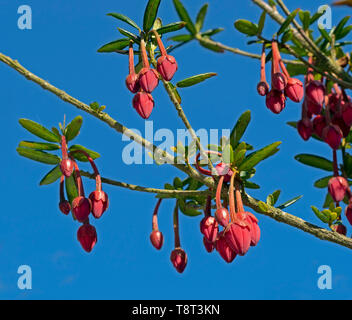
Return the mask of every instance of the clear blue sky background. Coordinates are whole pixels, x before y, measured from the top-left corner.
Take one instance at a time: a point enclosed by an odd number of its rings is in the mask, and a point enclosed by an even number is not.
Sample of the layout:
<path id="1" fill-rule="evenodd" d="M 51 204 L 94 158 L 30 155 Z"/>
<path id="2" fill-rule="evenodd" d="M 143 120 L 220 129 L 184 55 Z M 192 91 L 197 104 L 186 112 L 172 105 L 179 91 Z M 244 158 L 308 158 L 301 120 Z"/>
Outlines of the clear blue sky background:
<path id="1" fill-rule="evenodd" d="M 0 298 L 17 299 L 261 299 L 352 298 L 351 251 L 337 245 L 321 241 L 312 236 L 263 216 L 259 216 L 262 238 L 258 246 L 228 265 L 215 253 L 210 255 L 205 252 L 199 230 L 199 218 L 180 217 L 182 244 L 189 256 L 189 263 L 183 275 L 176 273 L 168 259 L 173 246 L 172 219 L 173 200 L 162 203 L 160 214 L 160 227 L 166 237 L 162 252 L 156 252 L 149 242 L 152 211 L 156 201 L 152 195 L 133 192 L 105 185 L 111 200 L 110 209 L 101 220 L 93 222 L 98 231 L 99 241 L 91 254 L 85 254 L 76 240 L 76 231 L 79 225 L 58 211 L 58 184 L 39 188 L 38 183 L 50 167 L 19 157 L 15 151 L 19 140 L 31 140 L 32 136 L 19 126 L 18 119 L 24 117 L 51 127 L 62 121 L 64 113 L 70 119 L 80 114 L 84 115 L 84 122 L 78 142 L 103 154 L 97 163 L 103 175 L 135 184 L 161 187 L 180 173 L 172 167 L 149 165 L 127 166 L 122 162 L 121 151 L 126 144 L 119 135 L 104 124 L 72 107 L 25 79 L 5 65 L 0 64 L 1 135 L 2 139 L 0 188 L 1 192 L 0 237 Z M 85 102 L 98 101 L 107 106 L 107 112 L 127 126 L 144 130 L 144 123 L 131 106 L 132 95 L 123 87 L 127 69 L 127 57 L 113 54 L 99 54 L 95 51 L 103 44 L 118 38 L 117 26 L 127 27 L 113 18 L 104 15 L 109 12 L 121 12 L 141 23 L 146 0 L 120 1 L 66 0 L 36 1 L 0 0 L 0 51 L 18 60 L 30 70 Z M 326 192 L 312 188 L 313 182 L 326 174 L 297 163 L 293 158 L 296 153 L 309 152 L 331 157 L 329 148 L 313 140 L 305 144 L 285 122 L 299 118 L 299 105 L 289 102 L 284 112 L 277 117 L 267 110 L 263 99 L 256 95 L 259 67 L 257 61 L 227 53 L 220 55 L 203 49 L 195 42 L 175 52 L 179 66 L 176 81 L 198 73 L 215 71 L 219 76 L 191 89 L 182 90 L 184 108 L 195 128 L 219 129 L 232 128 L 237 118 L 244 110 L 252 109 L 253 120 L 245 137 L 248 142 L 260 147 L 278 140 L 284 141 L 280 153 L 259 166 L 254 180 L 263 187 L 251 195 L 263 199 L 278 187 L 283 190 L 281 202 L 303 193 L 304 198 L 288 210 L 308 221 L 319 224 L 309 207 L 312 203 L 321 207 Z M 259 53 L 260 47 L 247 47 L 245 38 L 233 28 L 233 22 L 238 18 L 257 19 L 261 11 L 249 1 L 224 0 L 211 2 L 205 28 L 222 27 L 227 29 L 216 38 L 227 44 Z M 182 124 L 160 86 L 155 92 L 156 107 L 151 117 L 155 128 L 182 128 Z M 17 288 L 17 268 L 24 264 L 31 265 L 33 273 L 33 290 L 23 292 Z M 33 29 L 22 31 L 17 28 L 17 8 L 23 4 L 31 5 L 33 12 Z M 317 286 L 319 265 L 330 265 L 333 272 L 333 290 L 320 291 Z M 159 14 L 166 24 L 178 20 L 170 0 L 162 0 Z M 292 9 L 298 7 L 315 11 L 323 1 L 288 1 L 287 5 Z M 195 16 L 203 0 L 184 1 L 191 14 Z M 347 10 L 333 8 L 333 22 L 337 23 Z M 269 37 L 274 29 L 272 24 L 267 30 Z M 87 182 L 87 191 L 94 186 L 91 182 Z"/>

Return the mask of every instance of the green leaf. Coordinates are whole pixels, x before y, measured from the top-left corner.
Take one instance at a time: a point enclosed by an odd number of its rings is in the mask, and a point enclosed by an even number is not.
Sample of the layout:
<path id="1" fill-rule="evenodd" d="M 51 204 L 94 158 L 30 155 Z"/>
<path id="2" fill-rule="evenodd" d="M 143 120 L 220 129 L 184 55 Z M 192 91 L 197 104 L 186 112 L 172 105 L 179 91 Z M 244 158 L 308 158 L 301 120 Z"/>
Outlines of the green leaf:
<path id="1" fill-rule="evenodd" d="M 318 12 L 313 15 L 310 19 L 310 25 L 312 25 L 314 23 L 321 17 L 325 14 L 325 11 L 321 12 Z"/>
<path id="2" fill-rule="evenodd" d="M 235 149 L 239 141 L 240 141 L 244 134 L 250 122 L 251 118 L 251 111 L 247 110 L 240 116 L 232 130 L 230 136 L 230 142 L 233 148 Z"/>
<path id="3" fill-rule="evenodd" d="M 300 10 L 299 13 L 299 17 L 302 23 L 303 27 L 303 28 L 306 32 L 309 28 L 310 24 L 310 13 L 311 12 L 307 11 Z"/>
<path id="4" fill-rule="evenodd" d="M 56 144 L 46 143 L 36 142 L 26 141 L 22 141 L 19 143 L 19 147 L 27 148 L 37 150 L 46 150 L 50 151 L 52 150 L 56 150 L 60 149 L 60 146 Z"/>
<path id="5" fill-rule="evenodd" d="M 40 186 L 44 185 L 48 185 L 57 181 L 62 175 L 62 173 L 59 165 L 56 166 L 44 176 L 40 182 Z"/>
<path id="6" fill-rule="evenodd" d="M 341 33 L 349 19 L 350 19 L 350 16 L 347 16 L 340 20 L 340 21 L 336 27 L 333 33 L 335 34 L 335 38 L 336 40 L 341 39 Z"/>
<path id="7" fill-rule="evenodd" d="M 122 28 L 117 28 L 119 32 L 123 35 L 127 37 L 134 42 L 138 44 L 140 44 L 140 38 L 138 36 L 131 32 Z"/>
<path id="8" fill-rule="evenodd" d="M 234 153 L 234 158 L 233 162 L 236 167 L 240 166 L 240 165 L 243 161 L 245 159 L 245 155 L 247 151 L 246 149 L 242 149 L 242 150 L 237 151 L 239 152 Z"/>
<path id="9" fill-rule="evenodd" d="M 285 31 L 281 39 L 281 42 L 284 43 L 288 42 L 288 41 L 292 40 L 293 36 L 293 34 L 292 30 L 288 30 L 286 31 Z"/>
<path id="10" fill-rule="evenodd" d="M 182 101 L 182 100 L 180 95 L 176 87 L 170 82 L 169 81 L 169 85 L 173 92 L 176 97 L 177 100 L 180 105 Z"/>
<path id="11" fill-rule="evenodd" d="M 330 204 L 334 202 L 332 197 L 331 196 L 329 192 L 328 191 L 324 201 L 323 208 L 327 208 L 331 205 Z"/>
<path id="12" fill-rule="evenodd" d="M 79 134 L 83 121 L 83 120 L 82 116 L 77 116 L 69 123 L 66 129 L 65 135 L 67 142 L 70 141 L 71 141 Z"/>
<path id="13" fill-rule="evenodd" d="M 47 164 L 53 164 L 51 165 L 59 164 L 61 160 L 58 156 L 47 153 L 42 151 L 34 150 L 26 148 L 19 147 L 15 150 L 22 156 L 28 158 L 35 161 Z"/>
<path id="14" fill-rule="evenodd" d="M 116 13 L 109 13 L 106 15 L 111 16 L 124 22 L 135 28 L 140 32 L 141 31 L 137 24 L 132 20 L 128 17 L 122 14 Z"/>
<path id="15" fill-rule="evenodd" d="M 86 148 L 80 145 L 73 145 L 67 150 L 70 152 L 72 152 L 76 150 L 82 150 L 84 151 L 94 160 L 100 157 L 100 154 L 96 152 Z M 71 155 L 77 160 L 83 162 L 88 162 L 88 160 L 86 156 L 80 153 L 76 152 Z"/>
<path id="16" fill-rule="evenodd" d="M 123 38 L 125 39 L 120 39 L 109 43 L 104 45 L 96 51 L 103 53 L 101 52 L 114 52 L 118 50 L 121 50 L 125 48 L 129 45 L 130 41 L 130 39 L 128 38 Z"/>
<path id="17" fill-rule="evenodd" d="M 201 212 L 195 209 L 188 206 L 187 205 L 183 199 L 179 199 L 178 201 L 179 207 L 182 213 L 188 216 L 193 217 L 201 215 Z"/>
<path id="18" fill-rule="evenodd" d="M 189 87 L 202 82 L 205 81 L 205 80 L 217 75 L 216 73 L 203 73 L 205 74 L 201 74 L 190 77 L 180 81 L 175 85 L 180 88 Z"/>
<path id="19" fill-rule="evenodd" d="M 215 43 L 210 43 L 205 40 L 203 39 L 205 38 L 200 38 L 199 41 L 200 45 L 207 49 L 208 49 L 217 53 L 224 53 L 224 49 L 220 47 L 220 46 Z"/>
<path id="20" fill-rule="evenodd" d="M 304 196 L 301 195 L 299 196 L 298 196 L 284 203 L 277 207 L 278 209 L 282 210 L 292 205 Z"/>
<path id="21" fill-rule="evenodd" d="M 297 9 L 291 12 L 291 13 L 281 25 L 277 33 L 278 36 L 284 32 L 289 26 L 295 18 L 297 14 L 300 10 L 301 9 Z"/>
<path id="22" fill-rule="evenodd" d="M 295 156 L 295 159 L 300 162 L 306 165 L 328 171 L 333 171 L 333 162 L 325 158 L 319 156 L 308 154 L 300 154 Z"/>
<path id="23" fill-rule="evenodd" d="M 43 126 L 31 120 L 27 119 L 20 119 L 19 121 L 20 125 L 30 132 L 38 137 L 50 142 L 61 142 L 61 139 L 58 138 L 57 135 L 52 132 Z"/>
<path id="24" fill-rule="evenodd" d="M 61 135 L 58 129 L 54 127 L 52 127 L 51 131 L 57 138 L 61 143 Z"/>
<path id="25" fill-rule="evenodd" d="M 197 32 L 197 30 L 194 24 L 187 11 L 180 0 L 173 0 L 173 3 L 178 14 L 181 20 L 187 22 L 186 27 L 189 31 L 191 34 L 195 35 Z"/>
<path id="26" fill-rule="evenodd" d="M 316 181 L 315 180 L 314 186 L 317 188 L 326 188 L 328 187 L 328 183 L 329 181 L 332 177 L 333 176 L 329 176 L 322 178 Z"/>
<path id="27" fill-rule="evenodd" d="M 173 181 L 173 185 L 175 189 L 182 189 L 183 185 L 183 184 L 182 180 L 178 177 L 175 177 Z"/>
<path id="28" fill-rule="evenodd" d="M 263 11 L 260 17 L 258 24 L 258 35 L 261 35 L 264 27 L 265 25 L 266 15 L 266 11 Z"/>
<path id="29" fill-rule="evenodd" d="M 311 208 L 314 213 L 322 222 L 327 223 L 329 222 L 330 218 L 331 217 L 322 212 L 317 208 L 315 206 L 311 206 Z"/>
<path id="30" fill-rule="evenodd" d="M 247 171 L 254 167 L 259 163 L 269 157 L 273 155 L 277 152 L 279 151 L 278 146 L 282 143 L 280 142 L 275 142 L 261 149 L 250 154 L 246 157 L 242 163 L 239 168 L 240 171 Z"/>
<path id="31" fill-rule="evenodd" d="M 260 186 L 257 184 L 253 182 L 249 181 L 244 181 L 244 186 L 245 188 L 254 189 L 260 189 Z"/>
<path id="32" fill-rule="evenodd" d="M 189 34 L 185 34 L 183 35 L 177 35 L 169 38 L 168 40 L 179 42 L 189 41 L 193 39 L 193 36 Z"/>
<path id="33" fill-rule="evenodd" d="M 224 146 L 222 154 L 223 162 L 227 164 L 230 164 L 234 162 L 234 153 L 231 145 L 230 144 L 226 144 L 228 145 Z"/>
<path id="34" fill-rule="evenodd" d="M 204 22 L 207 12 L 208 8 L 208 4 L 207 3 L 203 5 L 198 13 L 196 20 L 196 22 L 195 26 L 197 31 L 199 32 L 202 28 L 204 24 Z"/>
<path id="35" fill-rule="evenodd" d="M 158 34 L 161 35 L 163 34 L 177 31 L 185 27 L 186 23 L 187 22 L 179 21 L 181 22 L 177 22 L 165 25 L 158 29 L 157 30 Z"/>
<path id="36" fill-rule="evenodd" d="M 155 20 L 157 16 L 157 14 L 161 0 L 149 0 L 144 13 L 143 25 L 143 29 L 145 32 L 149 32 L 149 31 L 153 26 Z"/>
<path id="37" fill-rule="evenodd" d="M 318 29 L 320 32 L 323 38 L 329 43 L 333 42 L 332 41 L 332 40 L 329 34 L 326 30 L 322 28 L 318 28 Z"/>
<path id="38" fill-rule="evenodd" d="M 66 177 L 65 180 L 66 193 L 68 198 L 68 200 L 72 205 L 72 201 L 77 197 L 78 197 L 78 191 L 74 176 L 74 174 L 73 173 L 70 177 Z"/>
<path id="39" fill-rule="evenodd" d="M 224 31 L 224 28 L 214 28 L 216 29 L 212 29 L 202 32 L 202 36 L 206 36 L 210 37 L 223 31 Z"/>
<path id="40" fill-rule="evenodd" d="M 264 212 L 268 212 L 269 210 L 269 208 L 267 204 L 262 201 L 258 201 L 258 205 L 259 209 L 263 211 Z"/>
<path id="41" fill-rule="evenodd" d="M 348 26 L 341 31 L 337 36 L 336 34 L 336 40 L 339 40 L 347 36 L 352 30 L 352 25 Z M 348 41 L 347 44 L 349 44 Z"/>
<path id="42" fill-rule="evenodd" d="M 236 29 L 240 32 L 249 36 L 253 36 L 257 35 L 259 30 L 258 26 L 250 21 L 242 19 L 235 21 L 234 25 Z"/>
<path id="43" fill-rule="evenodd" d="M 281 193 L 281 190 L 275 190 L 271 195 L 272 199 L 272 203 L 274 203 L 271 205 L 275 205 L 276 204 Z"/>

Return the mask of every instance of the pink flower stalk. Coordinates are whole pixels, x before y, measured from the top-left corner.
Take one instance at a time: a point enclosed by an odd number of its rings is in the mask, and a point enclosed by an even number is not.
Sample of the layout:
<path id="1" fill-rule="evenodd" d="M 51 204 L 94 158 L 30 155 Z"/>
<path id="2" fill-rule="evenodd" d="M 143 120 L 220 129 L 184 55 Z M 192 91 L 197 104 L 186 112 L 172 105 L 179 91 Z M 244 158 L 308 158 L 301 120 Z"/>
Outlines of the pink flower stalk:
<path id="1" fill-rule="evenodd" d="M 164 242 L 164 238 L 162 233 L 159 231 L 158 224 L 158 213 L 160 205 L 162 201 L 162 199 L 160 198 L 157 203 L 153 213 L 152 222 L 152 231 L 150 235 L 150 240 L 153 246 L 158 250 L 160 250 L 162 247 Z"/>
<path id="2" fill-rule="evenodd" d="M 138 79 L 138 75 L 135 73 L 134 60 L 133 44 L 131 41 L 129 48 L 129 74 L 126 78 L 125 82 L 128 89 L 130 91 L 133 93 L 137 93 L 140 87 Z"/>
<path id="3" fill-rule="evenodd" d="M 157 86 L 159 81 L 159 77 L 158 72 L 154 69 L 151 68 L 149 62 L 145 46 L 145 42 L 142 38 L 140 46 L 142 59 L 143 63 L 143 67 L 139 73 L 139 83 L 142 90 L 148 93 L 151 93 Z"/>

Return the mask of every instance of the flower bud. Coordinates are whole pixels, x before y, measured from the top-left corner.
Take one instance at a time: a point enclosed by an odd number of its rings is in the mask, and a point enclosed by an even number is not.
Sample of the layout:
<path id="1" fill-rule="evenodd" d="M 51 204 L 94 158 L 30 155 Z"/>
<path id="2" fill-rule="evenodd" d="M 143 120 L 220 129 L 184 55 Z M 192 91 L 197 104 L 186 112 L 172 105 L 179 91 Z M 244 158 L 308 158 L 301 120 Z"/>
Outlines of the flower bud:
<path id="1" fill-rule="evenodd" d="M 250 248 L 251 240 L 251 233 L 250 228 L 248 225 L 244 226 L 235 222 L 230 224 L 226 232 L 225 233 L 225 238 L 228 244 L 233 251 L 237 254 L 241 256 L 245 255 L 249 249 Z"/>
<path id="2" fill-rule="evenodd" d="M 182 273 L 186 267 L 187 263 L 187 255 L 183 249 L 179 248 L 175 248 L 172 252 L 170 258 L 171 261 L 177 272 Z"/>
<path id="3" fill-rule="evenodd" d="M 298 103 L 299 102 L 301 101 L 304 95 L 304 91 L 302 82 L 298 79 L 294 78 L 289 78 L 289 79 L 285 88 L 285 95 L 294 102 Z"/>
<path id="4" fill-rule="evenodd" d="M 145 92 L 150 93 L 157 87 L 159 80 L 159 76 L 156 70 L 151 68 L 142 68 L 138 75 L 139 82 L 140 86 Z"/>
<path id="5" fill-rule="evenodd" d="M 267 94 L 266 99 L 266 104 L 267 108 L 273 112 L 273 113 L 278 114 L 285 108 L 286 99 L 284 94 L 280 91 L 274 90 L 272 90 Z"/>
<path id="6" fill-rule="evenodd" d="M 347 230 L 346 226 L 341 223 L 338 223 L 333 225 L 332 224 L 331 228 L 338 233 L 346 236 L 347 232 Z"/>
<path id="7" fill-rule="evenodd" d="M 262 96 L 266 96 L 268 93 L 270 89 L 268 83 L 263 81 L 262 81 L 257 84 L 257 90 L 258 94 Z"/>
<path id="8" fill-rule="evenodd" d="M 249 224 L 250 225 L 251 241 L 251 246 L 256 246 L 258 243 L 260 239 L 261 233 L 258 223 L 258 219 L 252 214 L 249 211 L 247 214 L 246 220 Z"/>
<path id="9" fill-rule="evenodd" d="M 332 119 L 332 123 L 341 129 L 341 130 L 343 137 L 347 137 L 350 131 L 350 126 L 347 126 L 344 120 L 340 114 L 336 113 L 333 117 Z"/>
<path id="10" fill-rule="evenodd" d="M 150 240 L 153 246 L 158 250 L 160 250 L 162 248 L 164 241 L 163 234 L 158 230 L 153 230 L 150 235 Z"/>
<path id="11" fill-rule="evenodd" d="M 315 103 L 310 100 L 307 99 L 307 110 L 312 114 L 319 115 L 321 113 L 323 106 L 324 105 L 320 105 Z"/>
<path id="12" fill-rule="evenodd" d="M 221 226 L 225 227 L 229 224 L 230 218 L 230 217 L 229 213 L 227 209 L 222 207 L 222 208 L 217 209 L 215 213 L 215 217 L 218 222 Z"/>
<path id="13" fill-rule="evenodd" d="M 216 241 L 218 233 L 218 223 L 214 217 L 210 216 L 203 218 L 200 223 L 200 230 L 201 232 L 208 241 L 212 243 Z"/>
<path id="14" fill-rule="evenodd" d="M 345 212 L 345 214 L 347 219 L 352 226 L 352 203 L 351 203 L 346 207 Z"/>
<path id="15" fill-rule="evenodd" d="M 143 92 L 139 92 L 134 96 L 133 101 L 133 106 L 141 117 L 144 119 L 148 119 L 154 107 L 154 102 L 153 98 L 150 94 Z"/>
<path id="16" fill-rule="evenodd" d="M 68 215 L 71 210 L 71 206 L 69 202 L 66 200 L 59 202 L 59 207 L 60 211 L 66 215 Z"/>
<path id="17" fill-rule="evenodd" d="M 280 91 L 283 91 L 285 88 L 287 84 L 287 79 L 283 73 L 279 72 L 272 74 L 272 85 L 273 89 Z"/>
<path id="18" fill-rule="evenodd" d="M 219 253 L 222 258 L 228 263 L 230 263 L 236 258 L 237 254 L 231 249 L 226 240 L 224 236 L 224 231 L 223 231 L 221 232 L 220 233 L 218 239 L 216 242 L 216 249 Z"/>
<path id="19" fill-rule="evenodd" d="M 298 122 L 297 125 L 297 129 L 299 133 L 303 140 L 307 141 L 311 136 L 313 131 L 313 126 L 311 121 L 307 118 L 308 119 L 303 119 Z"/>
<path id="20" fill-rule="evenodd" d="M 126 78 L 125 82 L 128 89 L 130 91 L 133 93 L 137 93 L 140 88 L 139 82 L 138 79 L 138 75 L 134 73 L 135 74 L 129 74 Z"/>
<path id="21" fill-rule="evenodd" d="M 229 182 L 231 178 L 232 174 L 233 176 L 233 172 L 230 167 L 230 166 L 224 163 L 218 163 L 215 168 L 219 176 L 224 176 L 224 182 Z"/>
<path id="22" fill-rule="evenodd" d="M 336 150 L 339 148 L 342 138 L 343 135 L 341 130 L 338 126 L 331 124 L 325 127 L 322 134 L 324 141 L 329 144 L 329 145 L 332 149 Z"/>
<path id="23" fill-rule="evenodd" d="M 95 227 L 89 224 L 83 224 L 78 230 L 77 234 L 77 238 L 83 248 L 86 252 L 91 252 L 93 248 L 97 242 L 97 235 Z"/>
<path id="24" fill-rule="evenodd" d="M 326 121 L 325 116 L 321 115 L 319 115 L 315 117 L 313 121 L 313 129 L 314 133 L 319 137 L 322 138 L 323 130 L 326 126 Z"/>
<path id="25" fill-rule="evenodd" d="M 342 101 L 341 98 L 340 94 L 334 93 L 330 93 L 328 96 L 328 103 L 330 111 L 335 112 L 337 112 L 339 108 Z"/>
<path id="26" fill-rule="evenodd" d="M 325 93 L 325 87 L 320 81 L 314 80 L 308 83 L 306 87 L 306 96 L 308 100 L 309 101 L 317 105 L 322 106 L 323 106 Z"/>
<path id="27" fill-rule="evenodd" d="M 62 160 L 60 164 L 60 169 L 63 175 L 67 176 L 65 177 L 70 177 L 73 171 L 74 167 L 73 161 L 70 159 L 65 159 L 67 160 Z"/>
<path id="28" fill-rule="evenodd" d="M 352 103 L 350 102 L 346 103 L 345 102 L 342 113 L 342 117 L 346 125 L 346 126 L 351 127 L 352 125 Z"/>
<path id="29" fill-rule="evenodd" d="M 349 187 L 349 185 L 347 181 L 344 177 L 338 176 L 330 179 L 328 185 L 328 190 L 330 194 L 335 202 L 339 202 L 343 200 L 347 191 Z"/>
<path id="30" fill-rule="evenodd" d="M 75 218 L 80 222 L 84 222 L 88 217 L 91 211 L 92 206 L 90 200 L 84 197 L 80 196 L 78 197 L 76 197 L 72 202 L 72 212 Z"/>
<path id="31" fill-rule="evenodd" d="M 204 236 L 203 239 L 203 243 L 205 248 L 208 253 L 211 253 L 214 249 L 215 248 L 214 243 L 208 242 L 208 241 Z"/>
<path id="32" fill-rule="evenodd" d="M 169 55 L 163 55 L 158 59 L 157 64 L 157 69 L 160 74 L 166 81 L 170 81 L 173 77 L 178 68 L 178 66 L 176 60 L 173 56 Z"/>
<path id="33" fill-rule="evenodd" d="M 109 205 L 108 195 L 103 191 L 99 191 L 95 190 L 89 196 L 90 202 L 91 200 L 92 209 L 92 213 L 95 218 L 99 219 L 102 215 L 107 209 Z"/>

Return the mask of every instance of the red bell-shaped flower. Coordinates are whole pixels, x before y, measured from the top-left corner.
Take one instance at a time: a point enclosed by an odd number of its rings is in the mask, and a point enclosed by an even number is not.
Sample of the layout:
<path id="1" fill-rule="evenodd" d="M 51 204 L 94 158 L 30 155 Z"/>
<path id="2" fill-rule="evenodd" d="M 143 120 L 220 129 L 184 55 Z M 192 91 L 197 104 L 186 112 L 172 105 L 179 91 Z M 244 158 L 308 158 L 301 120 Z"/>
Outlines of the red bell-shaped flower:
<path id="1" fill-rule="evenodd" d="M 319 115 L 315 117 L 313 121 L 313 130 L 314 132 L 318 137 L 322 138 L 323 131 L 326 126 L 326 120 L 324 116 L 323 115 Z"/>
<path id="2" fill-rule="evenodd" d="M 346 103 L 345 102 L 342 113 L 342 117 L 345 123 L 348 127 L 351 127 L 352 125 L 352 103 L 350 102 Z"/>
<path id="3" fill-rule="evenodd" d="M 241 256 L 245 255 L 249 249 L 251 244 L 251 231 L 249 223 L 244 220 L 239 220 L 229 224 L 225 232 L 225 238 L 228 244 L 235 253 Z M 245 215 L 245 213 L 242 214 Z"/>
<path id="4" fill-rule="evenodd" d="M 337 223 L 333 225 L 332 224 L 331 228 L 338 233 L 346 236 L 347 232 L 347 230 L 346 226 L 341 223 Z"/>
<path id="5" fill-rule="evenodd" d="M 273 112 L 273 113 L 278 114 L 285 108 L 286 100 L 285 95 L 280 91 L 274 90 L 272 90 L 267 94 L 266 99 L 266 104 L 267 108 Z"/>
<path id="6" fill-rule="evenodd" d="M 212 243 L 216 241 L 218 233 L 218 223 L 214 217 L 210 216 L 203 218 L 200 223 L 200 230 L 201 232 L 208 241 Z"/>
<path id="7" fill-rule="evenodd" d="M 347 191 L 349 187 L 349 185 L 347 181 L 344 177 L 338 176 L 330 179 L 328 185 L 328 190 L 330 194 L 335 202 L 339 202 L 343 200 Z"/>
<path id="8" fill-rule="evenodd" d="M 215 248 L 214 243 L 210 242 L 207 242 L 209 241 L 205 238 L 207 237 L 203 237 L 203 243 L 205 248 L 208 253 L 211 253 L 214 249 Z"/>
<path id="9" fill-rule="evenodd" d="M 157 69 L 161 76 L 167 81 L 173 80 L 172 79 L 178 68 L 178 66 L 176 60 L 173 56 L 169 55 L 163 55 L 158 59 L 157 64 Z"/>
<path id="10" fill-rule="evenodd" d="M 283 91 L 286 87 L 287 83 L 287 79 L 283 73 L 279 72 L 278 72 L 272 75 L 272 85 L 273 89 L 280 91 Z"/>
<path id="11" fill-rule="evenodd" d="M 315 80 L 313 80 L 308 83 L 306 87 L 306 96 L 308 100 L 309 101 L 317 105 L 322 106 L 323 106 L 324 102 L 325 92 L 325 87 L 322 83 L 322 82 Z"/>
<path id="12" fill-rule="evenodd" d="M 289 79 L 285 88 L 285 95 L 294 102 L 298 103 L 299 102 L 301 101 L 304 95 L 304 90 L 302 82 L 298 79 L 294 78 L 289 78 Z"/>
<path id="13" fill-rule="evenodd" d="M 65 177 L 70 177 L 73 171 L 74 167 L 73 161 L 70 159 L 64 159 L 66 160 L 62 160 L 60 164 L 60 169 L 63 175 L 67 176 Z"/>
<path id="14" fill-rule="evenodd" d="M 312 114 L 319 115 L 321 113 L 323 106 L 323 105 L 316 104 L 316 103 L 308 99 L 307 100 L 307 110 Z"/>
<path id="15" fill-rule="evenodd" d="M 177 272 L 182 273 L 184 273 L 183 272 L 187 265 L 187 255 L 183 249 L 179 248 L 175 248 L 172 252 L 170 258 L 171 261 Z"/>
<path id="16" fill-rule="evenodd" d="M 66 215 L 68 215 L 71 210 L 71 206 L 69 202 L 66 200 L 64 200 L 59 203 L 59 207 L 60 211 Z"/>
<path id="17" fill-rule="evenodd" d="M 153 97 L 149 94 L 145 92 L 139 92 L 134 96 L 133 101 L 133 106 L 141 117 L 144 119 L 148 119 L 149 118 L 154 107 L 154 102 Z"/>
<path id="18" fill-rule="evenodd" d="M 258 243 L 260 239 L 261 233 L 258 223 L 258 219 L 251 213 L 250 212 L 246 212 L 247 216 L 246 221 L 250 224 L 251 242 L 251 246 L 256 246 Z"/>
<path id="19" fill-rule="evenodd" d="M 270 89 L 270 88 L 267 82 L 266 81 L 262 81 L 257 84 L 257 90 L 258 94 L 262 96 L 266 96 L 268 93 Z"/>
<path id="20" fill-rule="evenodd" d="M 226 208 L 220 207 L 222 208 L 217 209 L 215 213 L 215 217 L 218 222 L 221 226 L 225 227 L 229 224 L 230 218 L 230 216 L 228 210 Z"/>
<path id="21" fill-rule="evenodd" d="M 347 219 L 352 226 L 352 203 L 351 203 L 346 207 L 345 212 L 345 214 Z"/>
<path id="22" fill-rule="evenodd" d="M 108 195 L 103 191 L 99 191 L 95 190 L 89 196 L 92 206 L 92 213 L 95 218 L 99 219 L 102 215 L 107 209 L 109 205 Z"/>
<path id="23" fill-rule="evenodd" d="M 83 248 L 86 252 L 91 252 L 93 248 L 97 242 L 97 235 L 95 227 L 89 224 L 83 224 L 78 230 L 77 234 L 77 238 Z"/>
<path id="24" fill-rule="evenodd" d="M 82 196 L 77 196 L 72 202 L 72 214 L 73 212 L 75 218 L 80 222 L 84 222 L 88 217 L 91 211 L 92 206 L 90 200 Z"/>
<path id="25" fill-rule="evenodd" d="M 323 130 L 322 135 L 325 142 L 329 144 L 329 145 L 332 149 L 336 150 L 339 148 L 343 135 L 343 134 L 340 128 L 336 125 L 330 124 L 331 125 L 327 125 Z"/>
<path id="26" fill-rule="evenodd" d="M 164 238 L 162 233 L 158 230 L 153 230 L 150 235 L 150 240 L 153 246 L 158 250 L 160 250 L 162 247 L 164 242 Z"/>
<path id="27" fill-rule="evenodd" d="M 337 113 L 333 116 L 333 117 L 331 122 L 335 125 L 339 127 L 341 130 L 343 137 L 347 137 L 350 131 L 350 126 L 347 126 L 341 114 Z"/>
<path id="28" fill-rule="evenodd" d="M 140 87 L 138 79 L 138 75 L 134 73 L 135 74 L 129 74 L 126 78 L 125 82 L 128 89 L 130 91 L 133 93 L 137 93 L 139 91 Z"/>
<path id="29" fill-rule="evenodd" d="M 311 121 L 307 118 L 300 120 L 297 124 L 297 129 L 299 133 L 303 140 L 307 141 L 311 136 L 313 132 L 313 126 Z"/>
<path id="30" fill-rule="evenodd" d="M 216 244 L 216 249 L 219 253 L 222 258 L 228 263 L 230 263 L 235 259 L 237 255 L 236 252 L 234 252 L 228 244 L 224 236 L 224 231 L 223 231 L 219 233 L 218 241 L 217 239 Z"/>
<path id="31" fill-rule="evenodd" d="M 140 86 L 145 92 L 150 93 L 157 87 L 159 80 L 159 76 L 157 71 L 156 70 L 149 67 L 150 68 L 142 68 L 138 75 L 139 82 Z"/>

